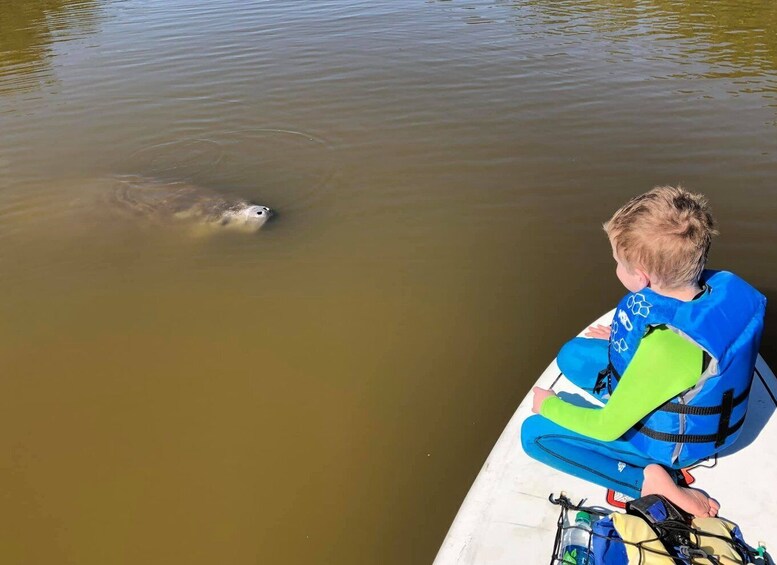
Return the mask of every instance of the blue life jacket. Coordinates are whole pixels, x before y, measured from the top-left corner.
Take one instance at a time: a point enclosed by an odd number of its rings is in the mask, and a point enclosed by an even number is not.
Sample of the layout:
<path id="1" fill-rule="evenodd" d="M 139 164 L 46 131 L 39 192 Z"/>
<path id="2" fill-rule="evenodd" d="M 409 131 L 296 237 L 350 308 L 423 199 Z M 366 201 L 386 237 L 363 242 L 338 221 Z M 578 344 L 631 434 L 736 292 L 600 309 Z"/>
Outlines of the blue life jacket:
<path id="1" fill-rule="evenodd" d="M 658 462 L 677 468 L 684 467 L 710 456 L 734 442 L 744 421 L 755 363 L 763 327 L 766 299 L 750 285 L 732 273 L 723 271 L 704 271 L 700 281 L 706 289 L 700 297 L 688 302 L 660 295 L 648 288 L 626 295 L 617 306 L 612 324 L 609 345 L 609 366 L 605 378 L 618 380 L 632 359 L 643 337 L 657 326 L 666 326 L 700 347 L 704 353 L 704 364 L 699 368 L 701 376 L 696 385 L 647 415 L 623 436 L 639 450 Z"/>

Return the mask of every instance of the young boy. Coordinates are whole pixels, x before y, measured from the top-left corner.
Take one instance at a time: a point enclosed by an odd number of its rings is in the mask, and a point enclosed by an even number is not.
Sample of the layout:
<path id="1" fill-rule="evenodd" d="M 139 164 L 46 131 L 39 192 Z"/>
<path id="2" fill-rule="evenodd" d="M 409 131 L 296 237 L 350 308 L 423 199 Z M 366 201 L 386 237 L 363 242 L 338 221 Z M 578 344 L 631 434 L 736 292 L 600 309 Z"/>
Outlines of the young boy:
<path id="1" fill-rule="evenodd" d="M 613 250 L 617 277 L 629 292 L 618 304 L 611 326 L 590 326 L 584 338 L 576 338 L 564 345 L 557 358 L 560 369 L 571 382 L 606 402 L 602 408 L 586 408 L 567 403 L 548 390 L 534 387 L 533 411 L 537 414 L 525 420 L 521 432 L 523 448 L 531 457 L 561 470 L 634 497 L 660 493 L 696 516 L 715 516 L 719 505 L 699 490 L 677 486 L 681 470 L 731 445 L 737 437 L 747 411 L 748 396 L 763 325 L 766 298 L 733 273 L 704 270 L 711 239 L 717 233 L 705 198 L 678 187 L 658 187 L 629 201 L 603 225 Z"/>

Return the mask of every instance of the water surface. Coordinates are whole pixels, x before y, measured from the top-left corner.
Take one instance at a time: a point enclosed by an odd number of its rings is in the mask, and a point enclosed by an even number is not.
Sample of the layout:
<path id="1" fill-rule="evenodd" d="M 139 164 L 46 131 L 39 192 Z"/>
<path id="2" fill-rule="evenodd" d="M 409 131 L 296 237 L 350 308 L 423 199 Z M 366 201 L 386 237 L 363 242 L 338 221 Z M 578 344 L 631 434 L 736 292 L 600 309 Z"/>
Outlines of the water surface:
<path id="1" fill-rule="evenodd" d="M 4 494 L 0 520 L 0 552 L 7 563 L 430 563 L 462 499 L 509 416 L 563 341 L 615 303 L 621 293 L 600 223 L 628 198 L 657 184 L 678 183 L 709 195 L 721 227 L 711 265 L 735 270 L 777 299 L 774 178 L 777 166 L 777 9 L 765 2 L 591 1 L 196 2 L 189 0 L 48 0 L 0 3 L 0 399 L 0 479 Z M 200 238 L 115 216 L 106 201 L 113 176 L 128 174 L 184 181 L 274 207 L 280 215 L 258 234 Z M 763 353 L 775 356 L 775 325 L 770 320 Z"/>

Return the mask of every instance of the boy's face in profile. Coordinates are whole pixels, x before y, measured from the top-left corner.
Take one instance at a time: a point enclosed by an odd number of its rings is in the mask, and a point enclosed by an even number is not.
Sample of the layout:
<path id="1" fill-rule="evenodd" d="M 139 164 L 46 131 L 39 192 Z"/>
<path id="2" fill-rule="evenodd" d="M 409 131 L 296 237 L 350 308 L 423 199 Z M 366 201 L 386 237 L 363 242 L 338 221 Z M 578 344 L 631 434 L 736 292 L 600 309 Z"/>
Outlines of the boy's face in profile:
<path id="1" fill-rule="evenodd" d="M 616 270 L 616 275 L 622 284 L 631 292 L 637 292 L 648 286 L 649 278 L 644 272 L 637 268 L 633 268 L 619 258 L 613 242 L 611 240 L 612 253 L 617 265 Z"/>

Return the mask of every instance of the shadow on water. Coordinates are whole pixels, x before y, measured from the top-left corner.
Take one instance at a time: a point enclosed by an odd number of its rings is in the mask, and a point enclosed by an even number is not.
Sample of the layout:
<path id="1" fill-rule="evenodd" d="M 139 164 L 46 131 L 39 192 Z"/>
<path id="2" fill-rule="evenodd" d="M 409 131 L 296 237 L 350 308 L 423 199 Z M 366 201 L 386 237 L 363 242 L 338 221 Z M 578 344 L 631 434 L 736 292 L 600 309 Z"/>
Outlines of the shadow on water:
<path id="1" fill-rule="evenodd" d="M 97 32 L 98 22 L 97 12 L 100 7 L 99 0 L 30 0 L 26 1 L 0 1 L 0 94 L 5 94 L 35 90 L 55 81 L 52 60 L 54 53 L 53 47 L 56 42 L 68 40 Z"/>

